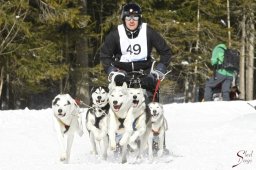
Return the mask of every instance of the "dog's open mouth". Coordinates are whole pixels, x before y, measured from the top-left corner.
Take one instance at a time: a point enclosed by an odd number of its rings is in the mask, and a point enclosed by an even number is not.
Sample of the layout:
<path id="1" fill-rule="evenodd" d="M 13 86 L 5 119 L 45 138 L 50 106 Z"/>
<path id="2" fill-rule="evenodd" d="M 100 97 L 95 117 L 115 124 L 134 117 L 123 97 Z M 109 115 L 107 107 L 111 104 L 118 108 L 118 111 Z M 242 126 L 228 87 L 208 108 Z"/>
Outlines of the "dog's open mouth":
<path id="1" fill-rule="evenodd" d="M 65 117 L 66 115 L 66 113 L 62 114 L 63 113 L 59 113 L 58 116 Z"/>
<path id="2" fill-rule="evenodd" d="M 133 107 L 137 107 L 138 103 L 139 103 L 139 100 L 133 100 Z"/>
<path id="3" fill-rule="evenodd" d="M 122 105 L 122 104 L 118 105 L 113 105 L 113 106 L 115 110 L 115 111 L 119 111 Z"/>
<path id="4" fill-rule="evenodd" d="M 105 102 L 105 100 L 96 100 L 96 103 L 101 103 Z"/>

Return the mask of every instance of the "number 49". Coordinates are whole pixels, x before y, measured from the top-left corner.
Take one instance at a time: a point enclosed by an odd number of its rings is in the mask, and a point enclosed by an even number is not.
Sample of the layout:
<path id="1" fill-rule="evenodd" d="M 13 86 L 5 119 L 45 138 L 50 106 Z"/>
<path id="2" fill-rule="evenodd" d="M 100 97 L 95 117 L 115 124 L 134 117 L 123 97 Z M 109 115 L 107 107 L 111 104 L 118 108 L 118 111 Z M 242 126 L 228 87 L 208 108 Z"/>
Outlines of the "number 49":
<path id="1" fill-rule="evenodd" d="M 130 55 L 134 53 L 136 55 L 140 54 L 141 50 L 141 46 L 138 44 L 136 44 L 132 46 L 130 45 L 129 45 L 126 51 L 131 53 L 130 54 Z"/>

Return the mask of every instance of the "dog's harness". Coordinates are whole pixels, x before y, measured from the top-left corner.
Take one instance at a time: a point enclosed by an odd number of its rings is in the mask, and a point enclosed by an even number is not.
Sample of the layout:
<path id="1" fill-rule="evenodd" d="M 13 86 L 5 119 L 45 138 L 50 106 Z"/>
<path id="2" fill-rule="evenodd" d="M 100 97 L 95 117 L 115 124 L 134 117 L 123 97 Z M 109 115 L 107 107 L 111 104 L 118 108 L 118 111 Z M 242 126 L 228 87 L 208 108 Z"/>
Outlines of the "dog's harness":
<path id="1" fill-rule="evenodd" d="M 70 126 L 70 125 L 68 125 L 65 123 L 59 118 L 55 115 L 56 118 L 59 122 L 60 123 L 63 125 L 64 125 L 65 131 L 63 132 L 64 134 L 69 130 Z M 70 122 L 71 125 L 71 123 L 73 119 L 73 117 L 72 118 Z M 72 115 L 72 116 L 76 116 L 77 115 Z"/>
<path id="2" fill-rule="evenodd" d="M 124 128 L 124 124 L 125 118 L 118 118 L 119 123 L 120 121 L 119 129 Z"/>
<path id="3" fill-rule="evenodd" d="M 98 117 L 95 115 L 94 114 L 95 118 L 95 121 L 94 126 L 99 129 L 99 124 L 101 120 L 105 117 L 105 114 L 101 115 L 103 116 Z"/>
<path id="4" fill-rule="evenodd" d="M 62 120 L 55 115 L 56 118 L 59 122 L 60 123 L 64 125 L 65 131 L 63 132 L 64 134 L 69 130 L 70 126 L 70 125 L 65 124 Z"/>
<path id="5" fill-rule="evenodd" d="M 107 112 L 105 112 L 109 109 L 109 105 L 107 105 L 101 108 L 97 108 L 99 112 L 103 112 L 103 114 L 99 117 L 97 117 L 95 113 L 96 111 L 96 107 L 94 106 L 89 109 L 88 112 L 91 111 L 91 112 L 95 117 L 95 121 L 94 126 L 99 129 L 99 124 L 102 119 L 106 116 Z M 87 113 L 86 117 L 86 119 L 88 115 Z"/>
<path id="6" fill-rule="evenodd" d="M 65 133 L 69 130 L 70 126 L 71 125 L 64 125 L 65 129 L 64 133 Z"/>
<path id="7" fill-rule="evenodd" d="M 161 125 L 157 131 L 156 131 L 152 129 L 150 130 L 153 132 L 153 136 L 158 136 L 160 133 L 161 127 Z M 152 124 L 154 123 L 156 122 L 152 122 Z M 162 116 L 161 114 L 161 116 L 160 119 Z M 164 119 L 163 122 L 164 124 Z"/>
<path id="8" fill-rule="evenodd" d="M 136 118 L 133 122 L 132 126 L 134 131 L 136 131 L 137 130 L 136 125 L 136 123 L 138 120 L 142 115 L 142 114 Z"/>
<path id="9" fill-rule="evenodd" d="M 72 117 L 69 124 L 68 124 L 63 121 L 58 117 L 54 114 L 54 115 L 59 122 L 60 123 L 64 126 L 65 130 L 63 133 L 64 133 L 64 134 L 68 132 L 69 129 L 72 121 L 73 121 L 74 116 L 75 116 L 79 117 L 79 113 L 73 113 L 73 110 L 71 114 L 70 114 Z M 76 107 L 78 107 L 76 103 L 75 106 Z"/>
<path id="10" fill-rule="evenodd" d="M 122 118 L 118 117 L 116 113 L 114 111 L 114 113 L 117 119 L 118 118 L 117 120 L 120 122 L 119 129 L 124 128 L 124 122 L 126 118 Z"/>

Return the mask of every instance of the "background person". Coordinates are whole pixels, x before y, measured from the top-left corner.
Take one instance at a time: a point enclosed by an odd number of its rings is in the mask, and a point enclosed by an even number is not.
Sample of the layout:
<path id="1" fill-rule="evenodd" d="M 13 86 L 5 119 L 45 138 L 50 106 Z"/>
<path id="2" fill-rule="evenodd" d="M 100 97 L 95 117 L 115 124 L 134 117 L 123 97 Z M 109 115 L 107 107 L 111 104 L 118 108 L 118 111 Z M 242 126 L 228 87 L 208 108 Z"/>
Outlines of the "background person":
<path id="1" fill-rule="evenodd" d="M 218 44 L 213 50 L 211 59 L 211 63 L 215 68 L 216 69 L 214 72 L 213 77 L 212 77 L 207 81 L 205 85 L 204 96 L 204 101 L 212 101 L 213 99 L 213 92 L 216 88 L 220 87 L 221 89 L 222 97 L 224 101 L 229 101 L 230 99 L 230 87 L 231 89 L 233 78 L 234 72 L 235 71 L 222 68 L 221 65 L 224 59 L 224 53 L 227 48 L 225 44 Z"/>

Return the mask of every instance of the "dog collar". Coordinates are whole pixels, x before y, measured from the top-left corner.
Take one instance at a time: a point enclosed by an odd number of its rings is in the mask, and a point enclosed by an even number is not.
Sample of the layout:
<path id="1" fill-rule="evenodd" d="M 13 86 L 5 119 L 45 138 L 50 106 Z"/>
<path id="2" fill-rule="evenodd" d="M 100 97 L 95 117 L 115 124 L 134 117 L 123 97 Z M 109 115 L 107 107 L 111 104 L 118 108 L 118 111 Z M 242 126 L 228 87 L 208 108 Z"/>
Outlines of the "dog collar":
<path id="1" fill-rule="evenodd" d="M 70 125 L 65 124 L 62 120 L 55 115 L 54 115 L 59 122 L 60 123 L 64 126 L 65 130 L 63 133 L 65 133 L 69 130 L 70 126 Z"/>

